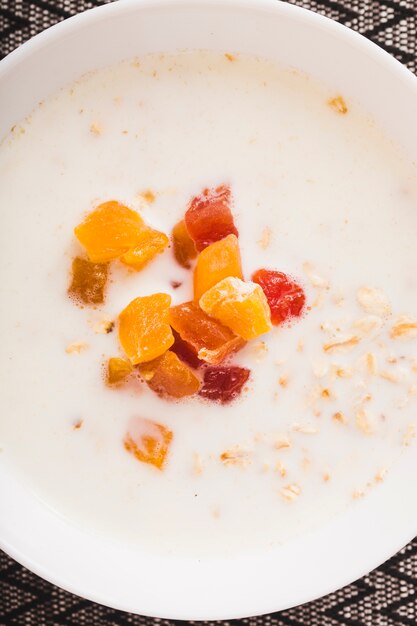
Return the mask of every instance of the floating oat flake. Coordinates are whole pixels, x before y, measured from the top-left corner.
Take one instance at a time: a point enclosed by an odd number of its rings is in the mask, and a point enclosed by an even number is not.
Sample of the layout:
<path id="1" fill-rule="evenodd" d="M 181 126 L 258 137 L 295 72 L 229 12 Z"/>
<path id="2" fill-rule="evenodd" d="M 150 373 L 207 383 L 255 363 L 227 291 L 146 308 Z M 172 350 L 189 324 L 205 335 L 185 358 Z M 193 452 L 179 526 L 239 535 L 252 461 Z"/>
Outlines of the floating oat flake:
<path id="1" fill-rule="evenodd" d="M 359 343 L 360 339 L 356 336 L 352 336 L 345 338 L 340 338 L 339 340 L 329 343 L 323 344 L 323 350 L 326 352 L 330 352 L 351 349 Z"/>
<path id="2" fill-rule="evenodd" d="M 292 428 L 295 431 L 304 434 L 317 434 L 320 430 L 315 426 L 310 423 L 305 422 L 303 423 L 295 423 Z"/>
<path id="3" fill-rule="evenodd" d="M 224 465 L 229 466 L 236 466 L 244 468 L 251 464 L 252 460 L 250 451 L 241 447 L 237 445 L 224 452 L 220 455 L 220 459 Z"/>
<path id="4" fill-rule="evenodd" d="M 358 302 L 362 308 L 364 310 L 368 313 L 378 316 L 385 316 L 391 314 L 391 306 L 386 295 L 379 289 L 367 287 L 363 287 L 357 290 L 357 298 Z"/>
<path id="5" fill-rule="evenodd" d="M 281 488 L 280 491 L 280 495 L 286 500 L 290 502 L 295 500 L 301 493 L 301 489 L 297 484 L 293 483 Z"/>
<path id="6" fill-rule="evenodd" d="M 77 354 L 88 348 L 88 344 L 84 342 L 73 342 L 66 347 L 65 352 L 68 354 Z"/>
<path id="7" fill-rule="evenodd" d="M 396 339 L 402 337 L 408 338 L 417 337 L 417 320 L 409 317 L 404 316 L 399 318 L 396 322 L 392 327 L 390 333 L 391 338 Z"/>

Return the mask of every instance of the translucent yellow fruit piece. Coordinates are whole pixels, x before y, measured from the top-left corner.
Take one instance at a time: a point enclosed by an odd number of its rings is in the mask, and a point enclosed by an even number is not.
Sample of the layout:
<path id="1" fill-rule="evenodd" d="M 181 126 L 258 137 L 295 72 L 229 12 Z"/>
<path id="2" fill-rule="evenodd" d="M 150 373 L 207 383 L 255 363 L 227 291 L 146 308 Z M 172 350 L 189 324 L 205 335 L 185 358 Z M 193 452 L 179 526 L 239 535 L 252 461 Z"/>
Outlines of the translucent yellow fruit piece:
<path id="1" fill-rule="evenodd" d="M 121 345 L 132 364 L 137 364 L 153 360 L 164 353 L 175 342 L 168 320 L 168 310 L 172 299 L 168 294 L 158 293 L 151 296 L 139 297 L 133 300 L 119 315 L 119 337 Z"/>
<path id="2" fill-rule="evenodd" d="M 111 385 L 119 383 L 125 380 L 129 376 L 133 369 L 131 363 L 127 360 L 115 357 L 111 357 L 108 362 L 107 375 L 107 382 Z"/>
<path id="3" fill-rule="evenodd" d="M 191 261 L 197 256 L 197 252 L 194 241 L 191 238 L 186 227 L 184 219 L 176 224 L 172 230 L 173 246 L 174 255 L 178 263 L 183 267 L 187 269 L 191 267 Z"/>
<path id="4" fill-rule="evenodd" d="M 235 234 L 231 234 L 224 238 L 215 242 L 208 246 L 199 254 L 194 272 L 194 298 L 197 300 L 209 289 L 223 279 L 230 276 L 239 278 L 243 278 L 241 264 L 241 260 L 238 240 Z"/>
<path id="5" fill-rule="evenodd" d="M 141 374 L 149 387 L 159 395 L 177 398 L 193 395 L 199 391 L 200 385 L 200 381 L 189 366 L 179 359 L 177 355 L 169 350 L 160 357 L 151 362 L 143 364 L 139 368 Z"/>
<path id="6" fill-rule="evenodd" d="M 136 245 L 143 230 L 147 228 L 139 214 L 117 201 L 109 201 L 100 205 L 87 216 L 83 222 L 76 227 L 74 231 L 77 238 L 87 251 L 90 261 L 97 263 L 103 263 L 117 258 Z"/>
<path id="7" fill-rule="evenodd" d="M 73 260 L 72 267 L 72 280 L 68 292 L 71 298 L 78 302 L 88 305 L 92 305 L 103 304 L 105 297 L 105 293 L 108 275 L 108 263 L 93 263 L 83 258 L 77 257 Z"/>
<path id="8" fill-rule="evenodd" d="M 158 254 L 162 252 L 167 246 L 169 242 L 169 238 L 163 233 L 146 226 L 141 233 L 137 245 L 126 252 L 120 259 L 125 264 L 139 271 Z"/>
<path id="9" fill-rule="evenodd" d="M 199 303 L 202 310 L 228 327 L 235 333 L 246 340 L 252 339 L 269 331 L 272 327 L 269 305 L 262 289 L 258 284 L 251 282 L 244 282 L 238 278 L 230 277 L 219 282 L 205 293 L 200 299 Z"/>

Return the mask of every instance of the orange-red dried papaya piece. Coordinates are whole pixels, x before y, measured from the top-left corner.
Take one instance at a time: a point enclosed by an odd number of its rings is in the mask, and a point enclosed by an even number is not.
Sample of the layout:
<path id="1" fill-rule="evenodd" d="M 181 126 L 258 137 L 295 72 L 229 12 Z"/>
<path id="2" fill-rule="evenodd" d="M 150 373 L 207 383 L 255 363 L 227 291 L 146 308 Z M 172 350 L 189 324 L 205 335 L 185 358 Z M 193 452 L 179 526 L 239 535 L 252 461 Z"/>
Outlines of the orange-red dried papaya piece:
<path id="1" fill-rule="evenodd" d="M 178 333 L 183 340 L 188 343 L 197 354 L 198 358 L 212 364 L 217 364 L 223 361 L 227 356 L 243 347 L 245 343 L 242 339 L 234 334 L 231 330 L 220 323 L 203 312 L 195 302 L 188 302 L 172 307 L 169 311 L 169 322 L 174 330 Z"/>
<path id="2" fill-rule="evenodd" d="M 174 352 L 169 350 L 160 357 L 150 362 L 139 366 L 139 371 L 149 387 L 159 395 L 180 398 L 192 395 L 198 392 L 200 387 L 200 381 L 188 365 L 181 361 Z"/>
<path id="3" fill-rule="evenodd" d="M 194 242 L 191 238 L 186 227 L 184 220 L 180 220 L 174 227 L 172 231 L 173 245 L 173 249 L 174 255 L 178 263 L 183 267 L 187 269 L 191 268 L 191 261 L 197 257 L 197 251 Z"/>
<path id="4" fill-rule="evenodd" d="M 109 201 L 100 205 L 87 216 L 84 221 L 75 228 L 75 235 L 86 250 L 90 260 L 97 263 L 103 263 L 117 258 L 136 245 L 142 231 L 145 227 L 143 220 L 137 212 L 116 201 Z"/>
<path id="5" fill-rule="evenodd" d="M 166 294 L 158 293 L 153 295 L 135 298 L 119 315 L 119 337 L 121 345 L 132 364 L 137 364 L 153 360 L 165 352 L 174 343 L 174 338 L 168 322 L 168 312 L 172 297 Z"/>
<path id="6" fill-rule="evenodd" d="M 107 382 L 111 385 L 119 383 L 124 381 L 129 376 L 132 371 L 132 366 L 130 362 L 124 359 L 116 357 L 109 358 L 107 369 Z"/>
<path id="7" fill-rule="evenodd" d="M 104 302 L 106 285 L 108 276 L 108 263 L 93 263 L 77 256 L 73 261 L 72 266 L 72 280 L 67 293 L 76 301 L 89 305 L 101 304 Z"/>
<path id="8" fill-rule="evenodd" d="M 126 265 L 138 271 L 140 270 L 158 254 L 162 252 L 167 247 L 169 240 L 166 234 L 146 226 L 141 232 L 136 245 L 121 256 L 120 260 Z"/>
<path id="9" fill-rule="evenodd" d="M 223 279 L 230 276 L 243 279 L 241 264 L 241 260 L 238 240 L 235 234 L 231 234 L 226 237 L 209 245 L 199 254 L 194 272 L 194 298 L 198 301 L 201 296 L 210 288 Z"/>
<path id="10" fill-rule="evenodd" d="M 199 252 L 210 244 L 223 238 L 230 234 L 238 236 L 238 232 L 235 226 L 230 207 L 231 203 L 231 194 L 230 187 L 226 185 L 222 185 L 214 189 L 204 189 L 200 195 L 193 198 L 185 215 L 185 223 L 189 234 L 194 241 Z"/>
<path id="11" fill-rule="evenodd" d="M 161 471 L 166 463 L 170 445 L 172 441 L 173 437 L 172 431 L 163 425 L 144 418 L 136 418 L 131 421 L 127 434 L 124 439 L 124 446 L 127 451 L 135 456 L 136 459 L 144 463 L 151 464 Z"/>
<path id="12" fill-rule="evenodd" d="M 197 369 L 202 366 L 205 362 L 198 358 L 196 350 L 187 342 L 183 340 L 177 332 L 173 328 L 174 342 L 170 349 L 173 352 L 184 362 L 193 368 Z"/>
<path id="13" fill-rule="evenodd" d="M 221 281 L 206 292 L 200 299 L 199 304 L 203 311 L 216 319 L 229 328 L 237 335 L 247 340 L 252 339 L 269 331 L 272 327 L 270 309 L 265 295 L 261 287 L 257 283 L 243 281 L 238 278 L 229 277 Z"/>

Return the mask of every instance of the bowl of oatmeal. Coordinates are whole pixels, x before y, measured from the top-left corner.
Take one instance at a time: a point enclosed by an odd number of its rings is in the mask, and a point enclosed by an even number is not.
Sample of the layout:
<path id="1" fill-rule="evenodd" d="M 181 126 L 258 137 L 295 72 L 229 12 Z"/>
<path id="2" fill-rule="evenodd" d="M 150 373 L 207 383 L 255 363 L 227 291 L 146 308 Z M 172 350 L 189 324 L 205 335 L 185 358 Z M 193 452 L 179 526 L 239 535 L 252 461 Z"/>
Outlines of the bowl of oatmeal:
<path id="1" fill-rule="evenodd" d="M 416 534 L 417 498 L 409 483 L 416 470 L 417 334 L 416 278 L 417 130 L 411 123 L 417 102 L 417 79 L 386 53 L 342 26 L 302 9 L 272 1 L 173 2 L 128 0 L 89 11 L 45 31 L 0 62 L 1 113 L 0 194 L 4 235 L 1 264 L 3 365 L 0 473 L 2 546 L 10 555 L 46 579 L 84 597 L 135 613 L 178 619 L 220 619 L 260 614 L 290 607 L 340 588 L 384 561 Z"/>

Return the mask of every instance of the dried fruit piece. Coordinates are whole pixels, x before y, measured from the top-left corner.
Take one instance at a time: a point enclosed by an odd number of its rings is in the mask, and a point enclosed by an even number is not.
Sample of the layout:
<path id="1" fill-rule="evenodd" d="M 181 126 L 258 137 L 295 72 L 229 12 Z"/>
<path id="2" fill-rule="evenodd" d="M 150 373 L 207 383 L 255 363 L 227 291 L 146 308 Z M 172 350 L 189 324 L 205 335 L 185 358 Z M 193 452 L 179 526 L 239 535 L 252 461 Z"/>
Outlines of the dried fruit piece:
<path id="1" fill-rule="evenodd" d="M 265 269 L 259 269 L 253 275 L 251 280 L 260 285 L 264 292 L 271 310 L 271 320 L 274 325 L 278 325 L 292 317 L 297 317 L 301 315 L 305 302 L 305 294 L 303 288 L 294 280 L 289 277 L 284 273 L 277 271 Z"/>
<path id="2" fill-rule="evenodd" d="M 244 282 L 238 278 L 230 277 L 222 280 L 204 294 L 200 299 L 199 304 L 203 311 L 217 319 L 242 338 L 249 340 L 269 331 L 272 327 L 269 306 L 265 294 L 258 284 L 251 282 Z"/>
<path id="3" fill-rule="evenodd" d="M 166 462 L 169 448 L 173 438 L 173 433 L 167 427 L 163 425 L 144 418 L 135 418 L 131 422 L 127 433 L 124 440 L 124 446 L 126 450 L 134 455 L 136 459 L 142 462 L 154 465 L 157 469 L 162 470 Z"/>
<path id="4" fill-rule="evenodd" d="M 199 395 L 209 400 L 219 402 L 223 404 L 229 403 L 241 393 L 242 389 L 249 377 L 250 373 L 249 369 L 237 366 L 231 366 L 227 367 L 208 367 L 204 373 L 204 381 L 201 389 Z"/>
<path id="5" fill-rule="evenodd" d="M 109 201 L 100 205 L 86 217 L 84 221 L 75 228 L 75 235 L 86 250 L 90 260 L 97 263 L 103 263 L 117 258 L 136 245 L 141 236 L 142 230 L 147 228 L 139 214 L 116 201 Z"/>
<path id="6" fill-rule="evenodd" d="M 178 263 L 183 267 L 187 269 L 191 267 L 191 260 L 195 259 L 197 255 L 197 251 L 194 243 L 189 234 L 184 220 L 180 220 L 174 227 L 172 231 L 173 243 L 173 249 L 174 255 Z"/>
<path id="7" fill-rule="evenodd" d="M 162 252 L 167 247 L 169 240 L 166 234 L 149 227 L 145 227 L 141 232 L 136 245 L 121 256 L 120 261 L 138 271 L 140 270 L 158 254 Z"/>
<path id="8" fill-rule="evenodd" d="M 201 296 L 210 288 L 223 279 L 230 276 L 243 279 L 239 246 L 237 237 L 233 234 L 224 238 L 209 245 L 199 254 L 194 272 L 194 298 L 198 301 Z"/>
<path id="9" fill-rule="evenodd" d="M 234 334 L 230 329 L 224 326 L 216 320 L 210 317 L 200 309 L 197 303 L 193 302 L 187 302 L 171 308 L 169 312 L 169 322 L 174 330 L 179 334 L 181 338 L 191 346 L 196 352 L 198 358 L 212 364 L 217 364 L 224 360 L 227 356 L 243 347 L 245 342 Z"/>
<path id="10" fill-rule="evenodd" d="M 70 297 L 79 302 L 89 305 L 101 304 L 104 302 L 106 285 L 108 276 L 108 263 L 93 263 L 77 256 L 73 261 L 72 266 L 72 280 L 68 290 Z"/>
<path id="11" fill-rule="evenodd" d="M 158 293 L 150 296 L 140 297 L 133 300 L 119 315 L 119 337 L 121 345 L 132 364 L 137 364 L 153 360 L 168 350 L 173 343 L 174 339 L 168 320 L 168 311 L 171 301 L 170 295 Z"/>
<path id="12" fill-rule="evenodd" d="M 348 108 L 345 101 L 343 97 L 339 95 L 328 100 L 328 103 L 330 107 L 340 114 L 345 114 L 348 112 Z"/>
<path id="13" fill-rule="evenodd" d="M 231 199 L 231 195 L 230 186 L 222 185 L 214 189 L 204 189 L 200 195 L 193 198 L 185 215 L 185 223 L 189 234 L 194 241 L 199 252 L 210 244 L 223 238 L 230 234 L 238 236 L 238 232 L 234 224 L 233 217 L 230 209 Z"/>
<path id="14" fill-rule="evenodd" d="M 139 367 L 139 371 L 150 388 L 159 395 L 180 398 L 197 393 L 200 387 L 200 381 L 190 368 L 173 352 L 169 350 L 156 360 L 144 364 Z"/>
<path id="15" fill-rule="evenodd" d="M 180 359 L 195 369 L 198 369 L 205 362 L 199 359 L 196 351 L 188 342 L 183 340 L 179 334 L 173 329 L 174 343 L 171 347 L 171 351 L 175 353 Z"/>
<path id="16" fill-rule="evenodd" d="M 125 380 L 129 376 L 132 371 L 132 366 L 130 362 L 121 358 L 113 357 L 108 360 L 107 375 L 107 381 L 110 385 L 119 383 Z"/>

